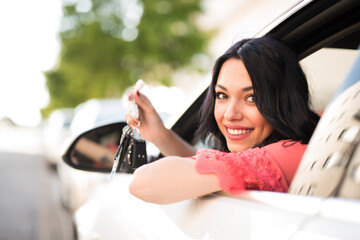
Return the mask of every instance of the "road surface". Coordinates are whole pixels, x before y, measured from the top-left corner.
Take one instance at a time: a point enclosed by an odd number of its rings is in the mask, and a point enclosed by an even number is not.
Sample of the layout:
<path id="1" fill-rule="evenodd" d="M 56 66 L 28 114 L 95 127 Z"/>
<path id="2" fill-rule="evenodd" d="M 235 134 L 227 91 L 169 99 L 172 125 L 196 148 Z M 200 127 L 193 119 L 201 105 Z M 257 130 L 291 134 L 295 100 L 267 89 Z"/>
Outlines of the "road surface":
<path id="1" fill-rule="evenodd" d="M 48 166 L 41 155 L 40 135 L 38 130 L 25 128 L 0 126 L 0 240 L 68 240 L 73 239 L 73 231 L 71 218 L 69 213 L 62 207 L 60 195 L 60 182 L 56 171 Z"/>

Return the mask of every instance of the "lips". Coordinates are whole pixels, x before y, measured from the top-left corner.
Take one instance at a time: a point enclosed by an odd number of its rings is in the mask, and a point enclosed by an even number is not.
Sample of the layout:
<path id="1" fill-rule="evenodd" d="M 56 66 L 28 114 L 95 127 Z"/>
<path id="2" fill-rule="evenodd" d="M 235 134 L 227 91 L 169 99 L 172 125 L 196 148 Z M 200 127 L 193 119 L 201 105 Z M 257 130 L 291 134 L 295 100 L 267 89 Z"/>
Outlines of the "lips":
<path id="1" fill-rule="evenodd" d="M 228 133 L 230 133 L 232 135 L 236 136 L 241 135 L 252 132 L 255 129 L 235 129 L 227 128 Z"/>
<path id="2" fill-rule="evenodd" d="M 236 126 L 225 126 L 226 130 L 226 136 L 228 139 L 235 140 L 241 140 L 248 137 L 254 130 L 253 128 L 248 128 Z"/>

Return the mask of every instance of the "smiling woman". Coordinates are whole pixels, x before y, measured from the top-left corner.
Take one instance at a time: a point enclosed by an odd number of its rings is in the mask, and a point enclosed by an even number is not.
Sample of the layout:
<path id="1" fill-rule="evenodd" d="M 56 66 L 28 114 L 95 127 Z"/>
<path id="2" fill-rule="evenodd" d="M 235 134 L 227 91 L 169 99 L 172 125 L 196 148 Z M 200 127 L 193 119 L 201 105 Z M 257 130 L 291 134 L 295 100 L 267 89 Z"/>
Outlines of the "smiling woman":
<path id="1" fill-rule="evenodd" d="M 236 194 L 246 189 L 286 192 L 289 186 L 319 118 L 309 107 L 309 92 L 306 78 L 294 54 L 283 43 L 269 36 L 259 38 L 245 39 L 235 44 L 216 61 L 213 72 L 213 77 L 201 110 L 200 119 L 199 135 L 204 141 L 208 140 L 215 150 L 204 149 L 198 150 L 195 156 L 188 157 L 196 151 L 169 130 L 164 128 L 149 100 L 141 93 L 134 91 L 129 94 L 129 98 L 135 100 L 139 107 L 140 117 L 136 119 L 127 114 L 128 122 L 135 127 L 141 122 L 140 133 L 147 141 L 153 141 L 163 154 L 169 156 L 136 169 L 130 188 L 132 194 L 146 201 L 157 203 L 171 203 L 220 191 Z M 170 157 L 175 155 L 183 157 Z"/>
<path id="2" fill-rule="evenodd" d="M 255 104 L 254 93 L 250 77 L 242 61 L 234 58 L 225 62 L 221 68 L 215 89 L 216 97 L 214 111 L 215 120 L 223 136 L 225 137 L 228 148 L 231 152 L 238 152 L 243 151 L 255 146 L 259 146 L 271 133 L 273 129 L 271 126 L 259 112 Z"/>

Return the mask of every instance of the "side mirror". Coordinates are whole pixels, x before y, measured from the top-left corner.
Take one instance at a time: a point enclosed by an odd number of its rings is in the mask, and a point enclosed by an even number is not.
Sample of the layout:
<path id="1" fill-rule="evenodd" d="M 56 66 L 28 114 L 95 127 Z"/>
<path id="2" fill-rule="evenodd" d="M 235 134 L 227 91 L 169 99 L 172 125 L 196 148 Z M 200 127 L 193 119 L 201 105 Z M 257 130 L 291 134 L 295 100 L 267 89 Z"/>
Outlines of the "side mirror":
<path id="1" fill-rule="evenodd" d="M 122 132 L 123 127 L 128 125 L 124 122 L 115 123 L 106 125 L 95 128 L 83 133 L 74 140 L 63 156 L 63 160 L 70 166 L 76 169 L 89 171 L 104 172 L 110 173 L 112 169 L 115 154 L 117 150 Z M 134 170 L 125 161 L 121 172 L 132 173 Z"/>

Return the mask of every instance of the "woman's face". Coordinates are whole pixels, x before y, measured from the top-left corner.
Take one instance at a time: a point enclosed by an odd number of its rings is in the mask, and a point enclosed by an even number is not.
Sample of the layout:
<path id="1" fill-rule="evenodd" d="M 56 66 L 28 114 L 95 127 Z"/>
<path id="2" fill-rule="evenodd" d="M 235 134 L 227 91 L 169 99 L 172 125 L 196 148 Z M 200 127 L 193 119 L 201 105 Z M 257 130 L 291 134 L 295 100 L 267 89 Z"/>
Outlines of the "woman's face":
<path id="1" fill-rule="evenodd" d="M 239 152 L 251 148 L 259 146 L 271 133 L 273 129 L 260 113 L 255 104 L 254 92 L 252 87 L 252 83 L 249 75 L 242 61 L 238 59 L 229 59 L 222 65 L 215 88 L 216 98 L 215 102 L 214 115 L 218 126 L 221 132 L 224 136 L 226 140 L 228 148 L 231 152 Z"/>

